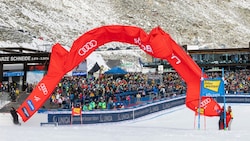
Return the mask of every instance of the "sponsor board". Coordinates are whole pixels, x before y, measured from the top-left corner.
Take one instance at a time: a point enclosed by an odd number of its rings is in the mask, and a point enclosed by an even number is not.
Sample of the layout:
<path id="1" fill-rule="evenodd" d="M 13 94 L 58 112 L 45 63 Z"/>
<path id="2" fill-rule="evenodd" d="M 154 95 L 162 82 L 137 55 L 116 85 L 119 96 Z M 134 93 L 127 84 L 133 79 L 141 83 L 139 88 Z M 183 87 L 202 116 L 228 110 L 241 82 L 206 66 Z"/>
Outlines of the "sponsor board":
<path id="1" fill-rule="evenodd" d="M 116 122 L 130 120 L 132 120 L 146 115 L 160 111 L 182 105 L 185 103 L 185 97 L 181 97 L 183 98 L 179 98 L 172 100 L 166 100 L 148 104 L 137 108 L 133 108 L 124 110 L 110 111 L 104 111 L 94 112 L 96 111 L 90 112 L 83 112 L 82 117 L 82 123 L 85 124 L 92 124 L 101 123 Z M 54 113 L 48 114 L 48 122 L 55 122 L 59 124 L 57 125 L 66 125 L 71 124 L 71 118 L 75 118 L 73 120 L 73 124 L 81 124 L 81 117 L 79 116 L 74 116 L 72 117 L 70 113 L 68 113 L 58 112 L 58 115 L 55 111 Z"/>
<path id="2" fill-rule="evenodd" d="M 114 111 L 97 111 L 83 112 L 82 117 L 82 123 L 85 124 L 107 123 L 112 122 L 118 122 L 122 121 L 131 120 L 142 117 L 149 114 L 178 106 L 185 104 L 185 96 L 181 96 L 183 97 L 172 100 L 165 100 L 154 103 L 150 103 L 142 106 L 140 107 Z M 48 122 L 55 122 L 59 124 L 57 125 L 67 125 L 71 124 L 71 111 L 54 111 L 48 113 Z M 229 103 L 250 103 L 250 95 L 227 95 L 225 100 Z M 74 116 L 73 123 L 74 124 L 81 124 L 81 120 L 80 116 Z M 223 103 L 223 97 L 215 97 L 216 101 L 220 103 Z M 45 111 L 42 112 L 46 113 Z M 40 113 L 42 113 L 41 110 Z"/>

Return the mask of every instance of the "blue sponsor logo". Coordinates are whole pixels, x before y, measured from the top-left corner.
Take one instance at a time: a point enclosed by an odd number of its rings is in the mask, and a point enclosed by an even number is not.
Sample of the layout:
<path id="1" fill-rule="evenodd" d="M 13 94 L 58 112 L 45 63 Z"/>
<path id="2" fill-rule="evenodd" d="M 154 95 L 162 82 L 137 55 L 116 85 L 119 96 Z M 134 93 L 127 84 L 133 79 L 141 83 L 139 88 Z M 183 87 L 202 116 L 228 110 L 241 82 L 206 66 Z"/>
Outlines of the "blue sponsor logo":
<path id="1" fill-rule="evenodd" d="M 26 117 L 29 117 L 30 116 L 26 108 L 24 107 L 23 106 L 22 110 Z"/>
<path id="2" fill-rule="evenodd" d="M 31 100 L 28 100 L 27 103 L 31 111 L 34 111 L 35 109 L 34 105 Z"/>

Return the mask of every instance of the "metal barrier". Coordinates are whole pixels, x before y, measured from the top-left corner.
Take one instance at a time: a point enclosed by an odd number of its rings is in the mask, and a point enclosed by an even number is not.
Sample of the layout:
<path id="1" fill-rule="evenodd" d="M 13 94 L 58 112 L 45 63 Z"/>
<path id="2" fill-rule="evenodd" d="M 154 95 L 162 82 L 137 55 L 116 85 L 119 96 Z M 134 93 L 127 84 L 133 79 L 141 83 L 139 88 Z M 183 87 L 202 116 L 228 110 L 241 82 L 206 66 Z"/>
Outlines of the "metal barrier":
<path id="1" fill-rule="evenodd" d="M 0 108 L 1 108 L 10 102 L 9 97 L 9 93 L 4 91 L 1 91 L 0 94 Z"/>

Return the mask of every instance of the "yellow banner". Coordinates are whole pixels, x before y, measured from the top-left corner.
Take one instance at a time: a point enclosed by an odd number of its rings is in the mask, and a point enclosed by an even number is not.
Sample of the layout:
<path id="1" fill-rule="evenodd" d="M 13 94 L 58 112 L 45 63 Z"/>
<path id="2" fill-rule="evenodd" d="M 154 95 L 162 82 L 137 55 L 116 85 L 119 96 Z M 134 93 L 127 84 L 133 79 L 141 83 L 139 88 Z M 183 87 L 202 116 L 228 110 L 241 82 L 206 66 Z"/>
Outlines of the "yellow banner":
<path id="1" fill-rule="evenodd" d="M 221 82 L 220 80 L 213 80 L 215 81 L 208 80 L 204 80 L 204 88 L 214 91 L 214 92 L 218 92 L 219 91 L 219 87 Z"/>

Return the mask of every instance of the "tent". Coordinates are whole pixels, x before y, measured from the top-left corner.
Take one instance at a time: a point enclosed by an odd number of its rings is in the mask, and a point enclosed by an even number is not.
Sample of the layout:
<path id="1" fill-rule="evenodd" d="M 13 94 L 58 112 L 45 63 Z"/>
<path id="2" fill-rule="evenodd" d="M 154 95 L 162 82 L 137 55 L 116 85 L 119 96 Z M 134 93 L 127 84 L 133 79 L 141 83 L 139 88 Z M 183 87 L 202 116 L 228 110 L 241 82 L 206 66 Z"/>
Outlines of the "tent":
<path id="1" fill-rule="evenodd" d="M 109 70 L 103 73 L 105 74 L 118 75 L 123 74 L 127 74 L 127 71 L 124 70 L 119 67 L 114 67 Z"/>
<path id="2" fill-rule="evenodd" d="M 100 67 L 97 62 L 96 62 L 94 66 L 90 69 L 88 73 L 92 73 L 92 74 L 98 71 L 99 69 L 100 71 Z"/>
<path id="3" fill-rule="evenodd" d="M 113 67 L 109 67 L 106 63 L 107 62 L 103 59 L 102 55 L 95 52 L 92 52 L 87 58 L 87 72 L 91 72 L 90 71 L 97 62 L 98 62 L 98 64 L 101 68 L 102 66 L 102 70 L 107 70 Z"/>

